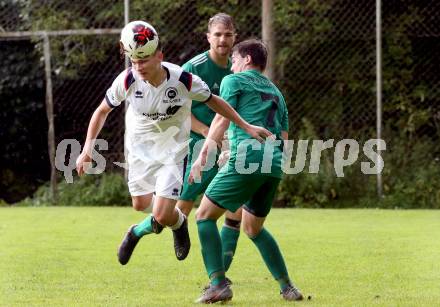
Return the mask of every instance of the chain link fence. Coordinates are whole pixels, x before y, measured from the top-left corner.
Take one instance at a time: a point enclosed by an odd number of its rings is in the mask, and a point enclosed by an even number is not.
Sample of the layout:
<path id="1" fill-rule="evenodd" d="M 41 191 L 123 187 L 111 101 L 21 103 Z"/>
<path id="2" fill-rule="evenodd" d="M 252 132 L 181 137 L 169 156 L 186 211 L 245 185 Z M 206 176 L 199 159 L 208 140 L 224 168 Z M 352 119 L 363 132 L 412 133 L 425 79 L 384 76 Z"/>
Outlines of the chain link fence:
<path id="1" fill-rule="evenodd" d="M 280 195 L 280 201 L 295 206 L 313 202 L 319 206 L 332 200 L 340 200 L 349 195 L 358 199 L 366 195 L 372 200 L 376 194 L 376 176 L 361 174 L 359 163 L 368 160 L 362 152 L 362 146 L 366 141 L 377 137 L 376 60 L 376 1 L 370 0 L 361 2 L 345 0 L 315 1 L 273 1 L 272 12 L 262 12 L 262 3 L 258 1 L 189 1 L 173 0 L 87 1 L 18 1 L 0 1 L 0 44 L 8 47 L 8 56 L 2 56 L 2 66 L 13 67 L 19 57 L 30 68 L 28 73 L 21 71 L 16 78 L 28 78 L 36 94 L 34 103 L 39 109 L 38 117 L 44 117 L 44 87 L 42 83 L 44 77 L 43 42 L 37 31 L 49 31 L 53 87 L 55 143 L 67 138 L 76 139 L 83 145 L 88 121 L 116 75 L 123 69 L 125 64 L 119 53 L 117 31 L 124 26 L 124 4 L 130 20 L 140 19 L 149 21 L 158 31 L 163 43 L 166 61 L 181 64 L 209 47 L 205 36 L 208 18 L 221 10 L 235 17 L 239 41 L 251 37 L 262 37 L 262 14 L 272 14 L 274 47 L 274 79 L 286 97 L 291 125 L 290 139 L 328 140 L 335 139 L 333 148 L 322 153 L 322 165 L 318 175 L 308 173 L 308 164 L 299 176 L 286 176 Z M 382 52 L 383 108 L 381 127 L 387 148 L 382 154 L 384 158 L 383 183 L 385 195 L 404 189 L 410 189 L 410 184 L 398 181 L 404 176 L 422 176 L 423 182 L 434 174 L 420 174 L 428 165 L 438 167 L 440 124 L 439 89 L 439 66 L 440 4 L 435 1 L 401 1 L 393 0 L 382 3 Z M 123 161 L 123 143 L 124 125 L 123 108 L 110 114 L 101 136 L 109 142 L 108 151 L 102 152 L 107 159 L 107 167 L 117 169 L 112 162 Z M 345 179 L 337 178 L 333 167 L 336 142 L 344 139 L 354 139 L 360 144 L 360 153 L 356 163 L 347 168 Z M 66 30 L 79 30 L 112 29 L 116 32 L 96 35 L 60 32 Z M 3 77 L 0 95 L 13 94 L 25 86 L 13 88 Z M 46 137 L 47 125 L 41 121 L 29 132 Z M 49 164 L 45 162 L 41 177 L 47 180 Z M 22 36 L 8 37 L 4 33 L 21 31 Z M 23 43 L 29 55 L 23 57 Z M 310 161 L 312 146 L 310 141 L 308 155 Z M 295 195 L 303 195 L 300 201 Z"/>
<path id="2" fill-rule="evenodd" d="M 383 113 L 383 135 L 389 149 L 385 155 L 384 182 L 384 194 L 395 195 L 394 202 L 408 205 L 408 199 L 419 207 L 440 207 L 440 198 L 439 165 L 440 151 L 439 141 L 440 133 L 440 98 L 440 77 L 438 73 L 440 68 L 440 3 L 436 1 L 384 1 L 383 8 L 384 13 L 387 17 L 383 22 L 383 52 L 384 56 L 383 71 L 383 94 L 384 98 Z"/>

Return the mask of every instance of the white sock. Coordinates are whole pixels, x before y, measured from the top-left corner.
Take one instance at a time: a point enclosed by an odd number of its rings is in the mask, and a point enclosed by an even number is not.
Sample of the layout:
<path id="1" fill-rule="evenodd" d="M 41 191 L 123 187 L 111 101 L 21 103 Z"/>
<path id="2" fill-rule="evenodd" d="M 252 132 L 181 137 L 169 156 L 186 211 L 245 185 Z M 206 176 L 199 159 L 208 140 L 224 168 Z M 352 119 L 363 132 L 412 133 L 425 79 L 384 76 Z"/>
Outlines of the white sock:
<path id="1" fill-rule="evenodd" d="M 178 214 L 178 219 L 176 223 L 173 225 L 168 227 L 171 228 L 172 230 L 176 230 L 179 229 L 184 221 L 184 215 L 181 210 L 177 207 L 175 207 L 175 211 L 176 209 Z"/>

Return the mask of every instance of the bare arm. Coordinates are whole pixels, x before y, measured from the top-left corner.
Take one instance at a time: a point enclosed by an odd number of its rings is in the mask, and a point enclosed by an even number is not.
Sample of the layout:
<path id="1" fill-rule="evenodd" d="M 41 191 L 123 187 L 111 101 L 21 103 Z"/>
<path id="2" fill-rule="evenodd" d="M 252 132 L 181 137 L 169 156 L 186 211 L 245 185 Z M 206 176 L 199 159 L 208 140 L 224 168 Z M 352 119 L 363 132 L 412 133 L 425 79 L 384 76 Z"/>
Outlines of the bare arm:
<path id="1" fill-rule="evenodd" d="M 213 95 L 206 103 L 209 107 L 217 113 L 223 116 L 229 120 L 234 122 L 236 124 L 252 137 L 256 139 L 260 142 L 264 142 L 265 138 L 273 135 L 268 130 L 264 128 L 251 125 L 242 118 L 228 103 L 218 96 Z"/>
<path id="2" fill-rule="evenodd" d="M 80 176 L 85 173 L 85 163 L 91 162 L 92 150 L 94 146 L 94 141 L 99 134 L 105 122 L 108 115 L 112 110 L 112 108 L 110 108 L 104 99 L 94 112 L 88 126 L 87 134 L 84 146 L 82 152 L 78 158 L 76 163 L 77 171 Z"/>
<path id="3" fill-rule="evenodd" d="M 191 130 L 201 135 L 206 138 L 208 134 L 209 128 L 209 127 L 202 122 L 200 121 L 191 113 Z"/>
<path id="4" fill-rule="evenodd" d="M 217 145 L 222 143 L 223 138 L 225 131 L 229 128 L 230 120 L 226 118 L 219 114 L 217 114 L 214 118 L 210 128 L 204 144 L 199 155 L 201 159 L 203 166 L 206 162 L 206 159 L 209 153 L 209 148 L 216 148 L 213 144 Z"/>
<path id="5" fill-rule="evenodd" d="M 225 101 L 216 95 L 212 95 L 212 97 L 207 101 L 207 105 L 216 112 L 218 113 L 211 124 L 206 140 L 197 159 L 193 165 L 190 173 L 189 180 L 190 183 L 197 181 L 201 178 L 201 172 L 203 167 L 206 163 L 206 159 L 209 153 L 209 148 L 216 148 L 216 144 L 220 143 L 223 137 L 225 131 L 228 127 L 231 120 L 235 123 L 253 138 L 257 139 L 259 142 L 263 142 L 268 137 L 273 137 L 271 132 L 264 128 L 252 125 L 247 122 Z"/>
<path id="6" fill-rule="evenodd" d="M 217 148 L 218 144 L 221 144 L 224 134 L 230 123 L 229 119 L 228 119 L 217 113 L 212 122 L 207 136 L 202 148 L 196 161 L 193 165 L 189 178 L 189 184 L 199 180 L 203 167 L 206 163 L 207 158 L 209 154 L 210 149 L 212 150 Z"/>
<path id="7" fill-rule="evenodd" d="M 217 113 L 223 116 L 237 124 L 239 127 L 246 131 L 247 131 L 250 125 L 245 121 L 244 121 L 238 113 L 225 101 L 223 99 L 216 95 L 212 95 L 210 99 L 205 104 Z"/>
<path id="8" fill-rule="evenodd" d="M 208 133 L 207 138 L 208 139 L 215 141 L 217 144 L 221 144 L 222 141 L 226 130 L 228 129 L 230 122 L 230 120 L 219 114 L 216 114 L 211 124 L 211 128 L 210 128 Z"/>

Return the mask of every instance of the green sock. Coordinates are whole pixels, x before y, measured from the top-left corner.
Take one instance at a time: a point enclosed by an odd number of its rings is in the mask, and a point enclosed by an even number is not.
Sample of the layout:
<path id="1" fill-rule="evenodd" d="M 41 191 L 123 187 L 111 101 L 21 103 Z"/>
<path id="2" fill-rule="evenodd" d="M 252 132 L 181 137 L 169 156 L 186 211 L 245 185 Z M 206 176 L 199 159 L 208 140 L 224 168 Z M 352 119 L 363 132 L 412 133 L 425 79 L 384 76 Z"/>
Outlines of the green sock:
<path id="1" fill-rule="evenodd" d="M 237 245 L 237 242 L 240 234 L 240 230 L 235 229 L 225 226 L 223 226 L 221 230 L 220 237 L 221 235 L 222 248 L 225 271 L 228 271 L 229 268 L 233 259 Z"/>
<path id="2" fill-rule="evenodd" d="M 225 273 L 223 272 L 216 272 L 210 276 L 210 280 L 211 284 L 215 286 L 220 284 L 224 279 L 225 281 Z"/>
<path id="3" fill-rule="evenodd" d="M 278 279 L 277 280 L 277 281 L 279 284 L 281 290 L 284 290 L 287 286 L 291 285 L 291 282 L 289 277 L 287 276 L 283 276 L 285 277 L 282 277 Z"/>
<path id="4" fill-rule="evenodd" d="M 221 281 L 225 279 L 225 273 L 222 255 L 222 248 L 220 236 L 217 228 L 216 221 L 207 219 L 197 221 L 198 233 L 202 251 L 202 254 L 206 270 L 210 279 L 212 284 L 215 285 L 219 284 Z"/>
<path id="5" fill-rule="evenodd" d="M 150 215 L 146 218 L 133 229 L 134 234 L 138 237 L 141 237 L 145 235 L 149 234 L 153 232 L 152 227 L 152 215 Z"/>
<path id="6" fill-rule="evenodd" d="M 255 237 L 251 239 L 258 249 L 265 263 L 272 275 L 278 282 L 280 285 L 281 289 L 284 289 L 290 282 L 288 275 L 287 269 L 282 255 L 277 243 L 270 233 L 264 228 L 263 228 L 261 232 Z"/>

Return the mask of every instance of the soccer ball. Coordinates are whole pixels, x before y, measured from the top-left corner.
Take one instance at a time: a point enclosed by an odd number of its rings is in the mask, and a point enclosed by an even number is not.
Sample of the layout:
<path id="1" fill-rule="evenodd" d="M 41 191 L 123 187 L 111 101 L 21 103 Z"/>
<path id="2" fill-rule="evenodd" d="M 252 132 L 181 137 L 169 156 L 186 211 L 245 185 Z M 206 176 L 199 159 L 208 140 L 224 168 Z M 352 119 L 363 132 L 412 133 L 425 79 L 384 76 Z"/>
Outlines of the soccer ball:
<path id="1" fill-rule="evenodd" d="M 126 25 L 123 29 L 121 33 L 121 37 L 120 41 L 121 47 L 125 55 L 126 55 L 131 59 L 141 59 L 149 56 L 153 54 L 156 50 L 159 42 L 159 38 L 157 33 L 153 26 L 146 22 L 142 21 L 132 21 Z"/>

